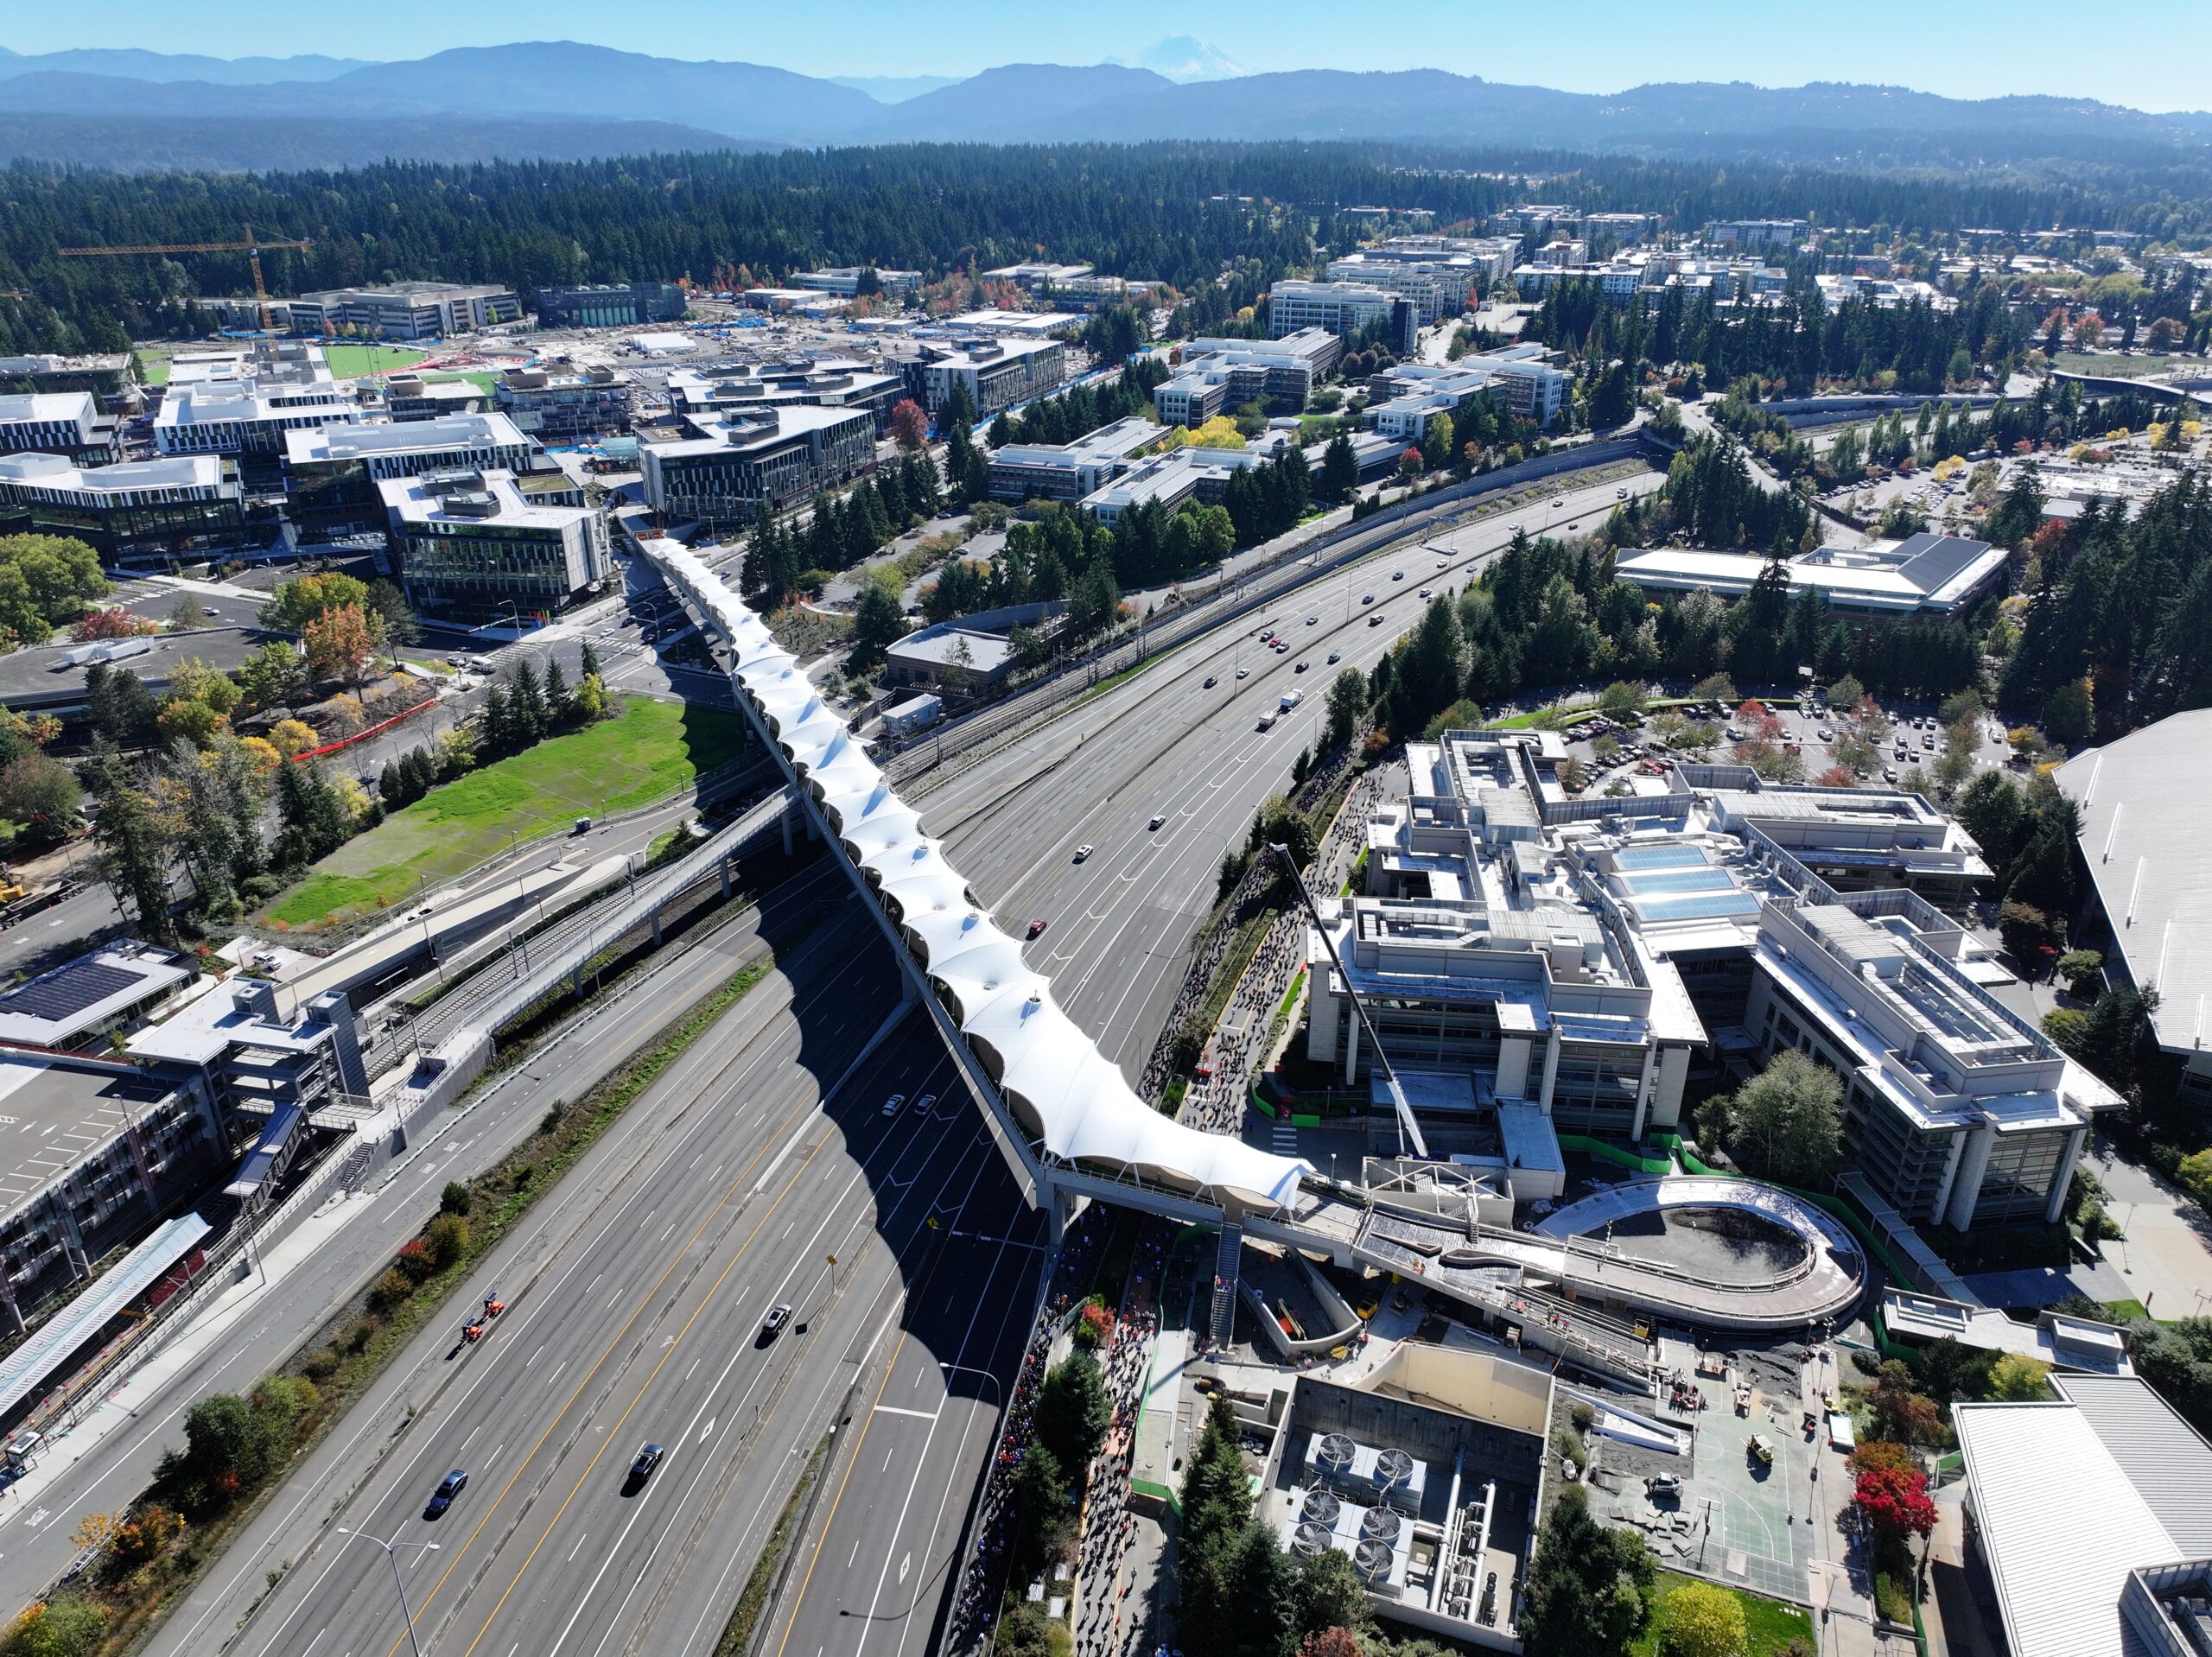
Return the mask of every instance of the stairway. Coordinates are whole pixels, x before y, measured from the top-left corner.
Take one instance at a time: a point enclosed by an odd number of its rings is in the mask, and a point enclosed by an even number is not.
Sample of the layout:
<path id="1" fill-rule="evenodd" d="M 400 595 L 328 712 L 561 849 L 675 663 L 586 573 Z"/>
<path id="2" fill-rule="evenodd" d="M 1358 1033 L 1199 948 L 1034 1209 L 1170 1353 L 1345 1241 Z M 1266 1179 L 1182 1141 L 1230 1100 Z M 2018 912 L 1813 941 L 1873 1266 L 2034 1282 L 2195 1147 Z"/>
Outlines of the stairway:
<path id="1" fill-rule="evenodd" d="M 1225 1221 L 1220 1234 L 1210 1313 L 1209 1338 L 1216 1347 L 1226 1346 L 1233 1331 L 1236 1293 L 1241 1267 L 1242 1226 L 1235 1221 Z"/>

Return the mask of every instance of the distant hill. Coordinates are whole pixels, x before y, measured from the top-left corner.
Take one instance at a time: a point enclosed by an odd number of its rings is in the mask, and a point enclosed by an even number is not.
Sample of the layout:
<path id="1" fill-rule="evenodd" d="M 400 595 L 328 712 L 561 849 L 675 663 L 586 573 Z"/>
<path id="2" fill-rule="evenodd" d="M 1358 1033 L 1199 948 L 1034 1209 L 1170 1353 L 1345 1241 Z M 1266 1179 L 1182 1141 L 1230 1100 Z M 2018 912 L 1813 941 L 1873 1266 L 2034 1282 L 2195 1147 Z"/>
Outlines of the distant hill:
<path id="1" fill-rule="evenodd" d="M 1942 165 L 1975 170 L 2045 159 L 2103 165 L 2202 154 L 2212 143 L 2212 114 L 2150 114 L 2084 99 L 2031 97 L 1963 101 L 1901 88 L 1821 83 L 1776 90 L 1744 84 L 1662 84 L 1592 96 L 1429 70 L 1361 73 L 1325 68 L 1246 75 L 1206 41 L 1179 35 L 1147 49 L 1148 67 L 1009 64 L 957 82 L 925 76 L 830 80 L 743 62 L 698 62 L 560 41 L 448 49 L 416 61 L 355 64 L 327 58 L 215 60 L 114 49 L 0 57 L 9 124 L 0 154 L 48 157 L 61 126 L 28 117 L 67 117 L 88 148 L 70 158 L 100 165 L 134 165 L 111 157 L 158 152 L 165 143 L 145 123 L 236 121 L 251 127 L 234 143 L 189 136 L 188 150 L 225 155 L 226 167 L 288 166 L 302 140 L 293 130 L 264 157 L 249 140 L 287 123 L 330 123 L 323 166 L 378 156 L 377 122 L 451 123 L 475 142 L 528 143 L 534 156 L 556 139 L 524 127 L 575 123 L 592 152 L 612 134 L 687 133 L 705 147 L 817 146 L 927 141 L 985 143 L 1179 139 L 1398 141 L 1433 147 L 1619 150 L 1692 159 L 1759 158 L 1827 167 Z"/>

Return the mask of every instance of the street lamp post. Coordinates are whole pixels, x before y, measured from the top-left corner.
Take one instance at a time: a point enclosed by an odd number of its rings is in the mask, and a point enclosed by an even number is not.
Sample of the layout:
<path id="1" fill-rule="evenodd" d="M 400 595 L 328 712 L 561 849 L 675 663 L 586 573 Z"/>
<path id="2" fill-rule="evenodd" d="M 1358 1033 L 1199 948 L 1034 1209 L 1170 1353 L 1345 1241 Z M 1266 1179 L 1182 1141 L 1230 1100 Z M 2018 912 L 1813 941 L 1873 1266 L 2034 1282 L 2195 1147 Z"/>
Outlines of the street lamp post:
<path id="1" fill-rule="evenodd" d="M 338 1527 L 338 1533 L 349 1540 L 360 1539 L 372 1542 L 385 1552 L 391 1567 L 406 1626 L 410 1644 L 416 1657 L 423 1657 L 396 1558 L 399 1546 L 366 1533 Z M 430 1552 L 440 1551 L 440 1545 L 433 1542 L 401 1545 Z"/>

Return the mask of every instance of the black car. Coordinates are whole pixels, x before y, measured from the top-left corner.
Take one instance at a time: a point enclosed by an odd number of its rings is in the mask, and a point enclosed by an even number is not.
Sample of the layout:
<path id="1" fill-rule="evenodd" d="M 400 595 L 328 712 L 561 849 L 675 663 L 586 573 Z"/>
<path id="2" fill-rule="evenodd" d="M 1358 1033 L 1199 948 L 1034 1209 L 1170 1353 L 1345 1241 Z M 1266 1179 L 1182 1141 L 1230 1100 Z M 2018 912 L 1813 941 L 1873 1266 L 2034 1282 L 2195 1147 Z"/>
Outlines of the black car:
<path id="1" fill-rule="evenodd" d="M 1210 689 L 1216 687 L 1217 681 L 1217 676 L 1209 676 L 1204 680 L 1202 688 Z"/>
<path id="2" fill-rule="evenodd" d="M 640 1485 L 649 1477 L 663 1459 L 664 1453 L 663 1446 L 649 1443 L 644 1446 L 631 1465 L 627 1477 L 632 1485 Z"/>
<path id="3" fill-rule="evenodd" d="M 437 1518 L 446 1512 L 467 1485 L 469 1476 L 466 1470 L 457 1468 L 451 1470 L 438 1486 L 426 1506 L 424 1516 L 430 1519 Z"/>

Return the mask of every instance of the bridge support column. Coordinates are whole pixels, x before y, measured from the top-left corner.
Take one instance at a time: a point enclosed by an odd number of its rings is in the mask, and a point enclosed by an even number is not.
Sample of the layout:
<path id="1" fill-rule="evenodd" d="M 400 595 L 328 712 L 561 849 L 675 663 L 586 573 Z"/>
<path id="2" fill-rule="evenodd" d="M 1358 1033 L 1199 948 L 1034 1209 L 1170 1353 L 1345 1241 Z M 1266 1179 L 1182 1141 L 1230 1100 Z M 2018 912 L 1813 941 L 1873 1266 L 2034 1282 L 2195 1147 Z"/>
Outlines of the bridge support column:
<path id="1" fill-rule="evenodd" d="M 791 809 L 788 805 L 780 818 L 783 851 L 786 856 L 791 855 L 795 848 Z"/>
<path id="2" fill-rule="evenodd" d="M 726 902 L 732 896 L 734 886 L 732 869 L 733 857 L 726 854 L 720 861 L 719 868 L 721 896 Z"/>
<path id="3" fill-rule="evenodd" d="M 652 937 L 653 947 L 657 949 L 660 947 L 663 942 L 662 917 L 659 909 L 656 907 L 652 913 Z"/>
<path id="4" fill-rule="evenodd" d="M 911 1006 L 918 1000 L 919 993 L 916 985 L 916 975 L 903 971 L 899 974 L 901 1007 Z"/>

